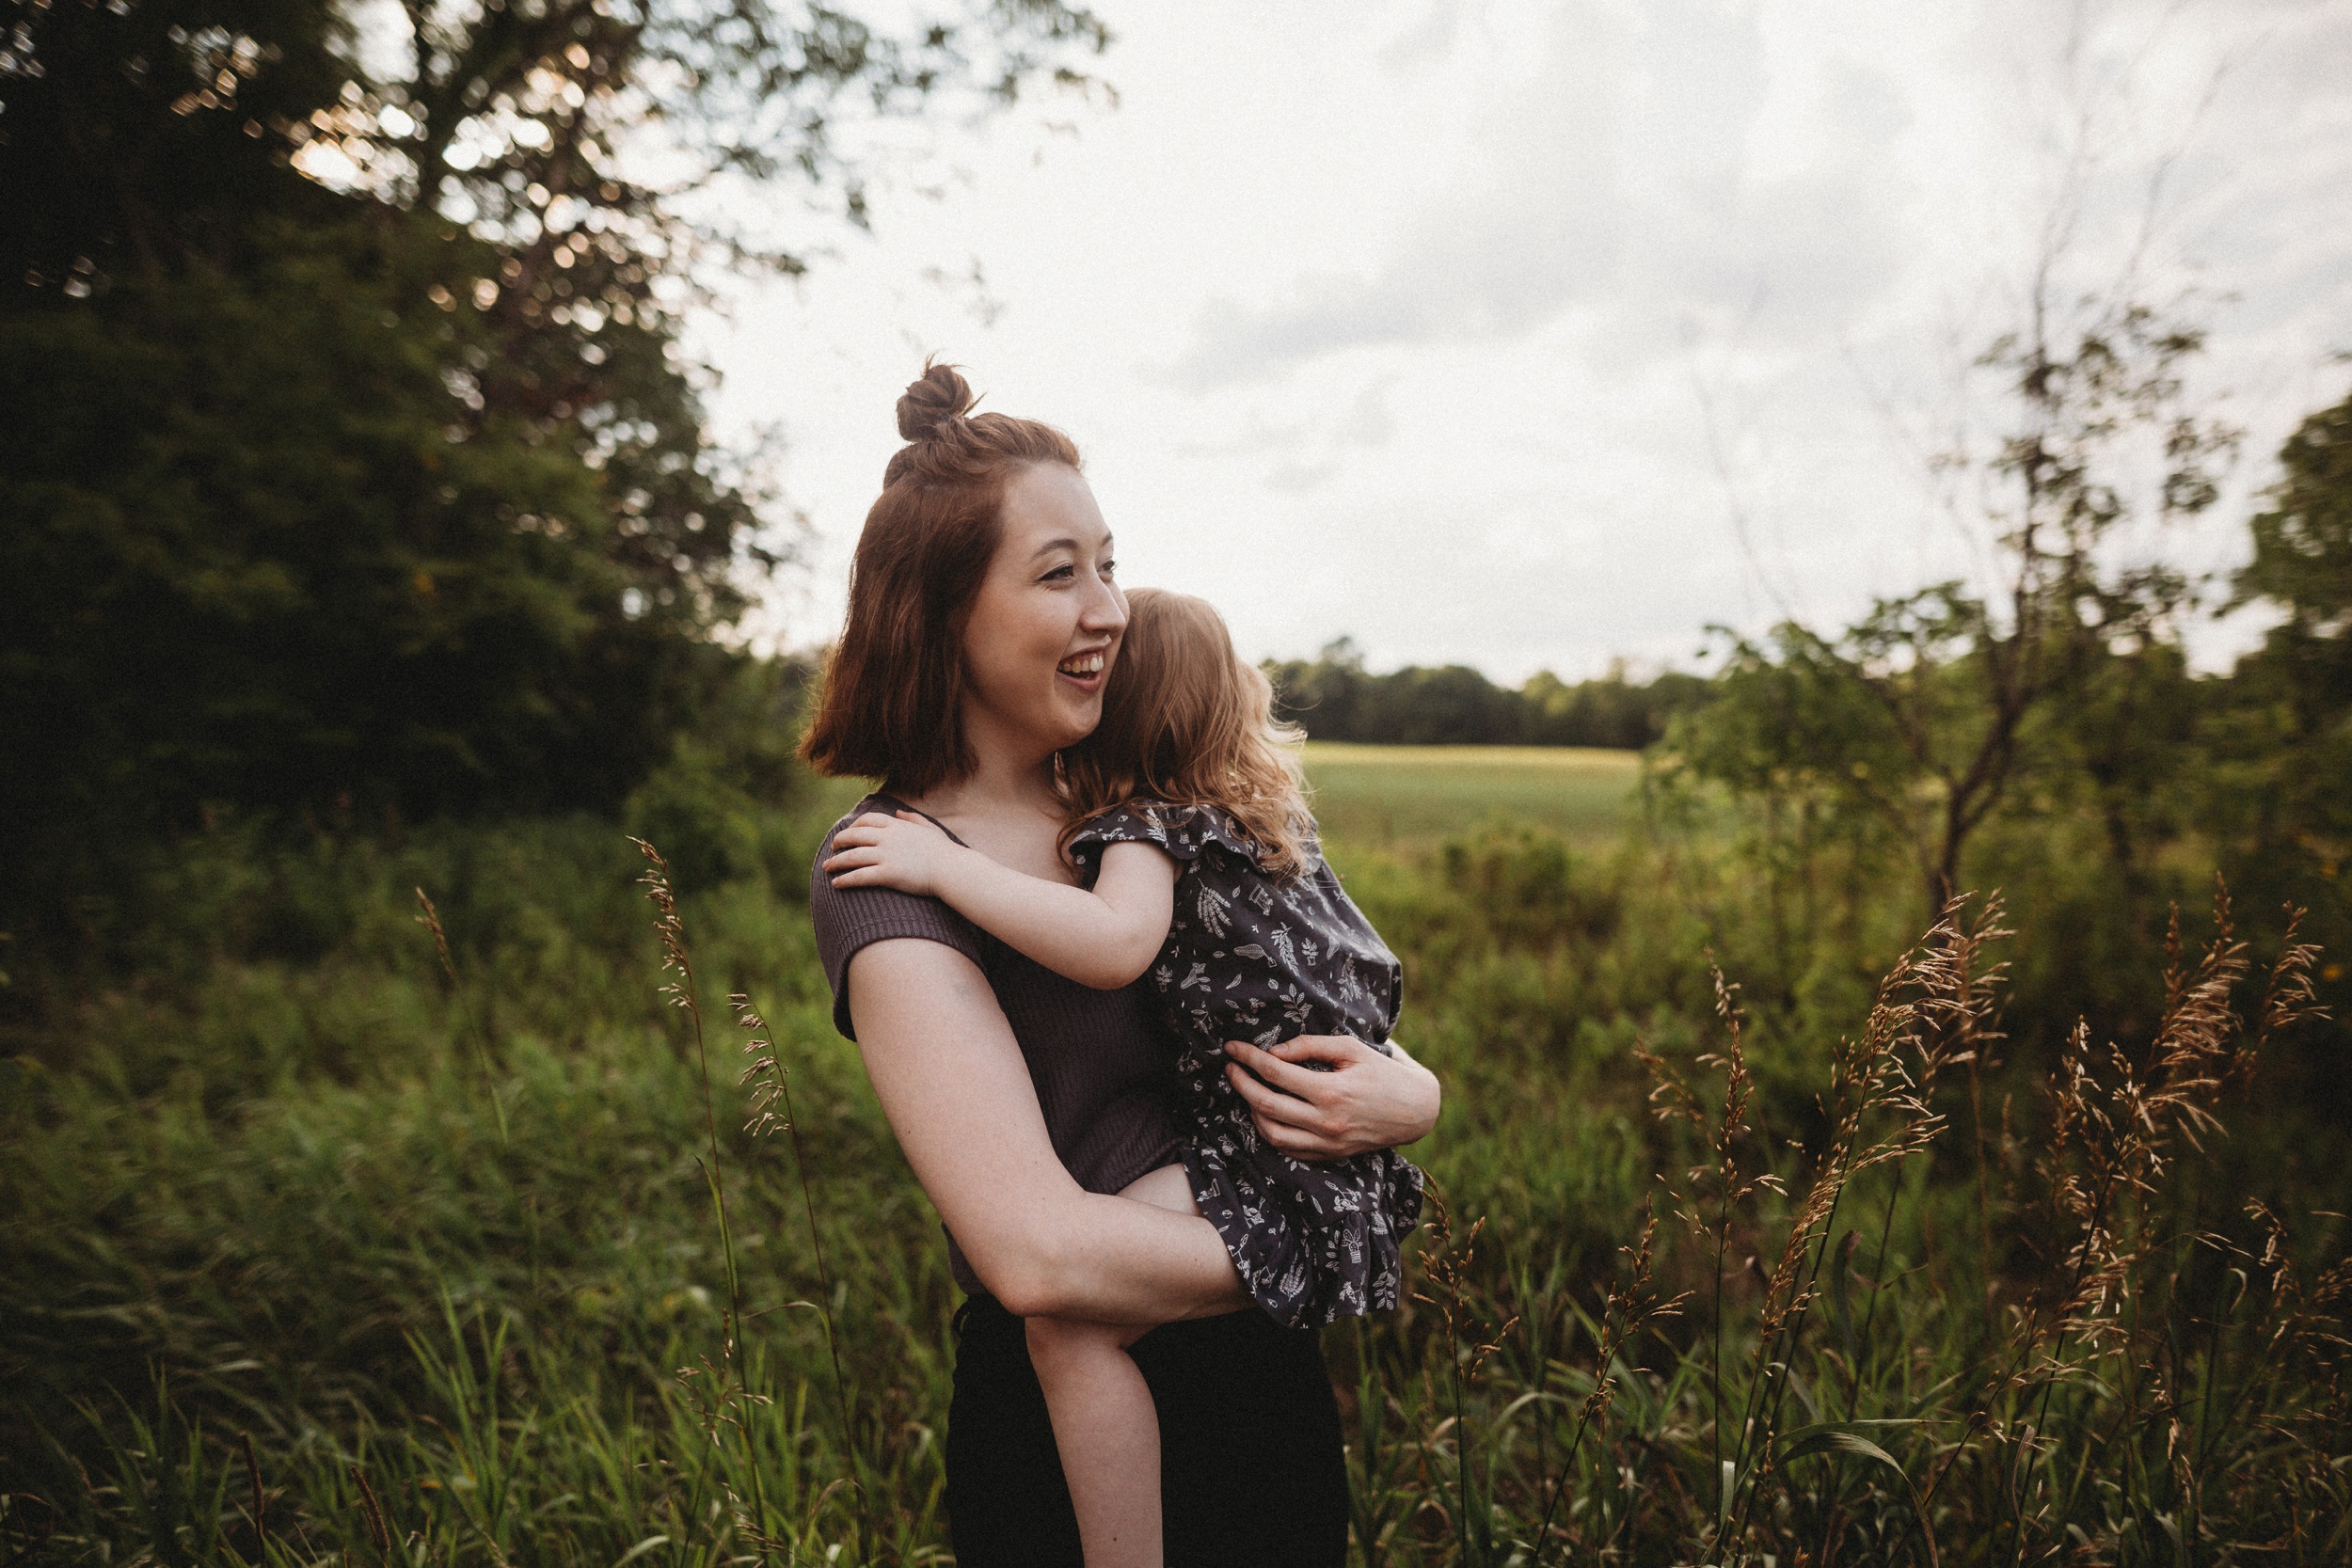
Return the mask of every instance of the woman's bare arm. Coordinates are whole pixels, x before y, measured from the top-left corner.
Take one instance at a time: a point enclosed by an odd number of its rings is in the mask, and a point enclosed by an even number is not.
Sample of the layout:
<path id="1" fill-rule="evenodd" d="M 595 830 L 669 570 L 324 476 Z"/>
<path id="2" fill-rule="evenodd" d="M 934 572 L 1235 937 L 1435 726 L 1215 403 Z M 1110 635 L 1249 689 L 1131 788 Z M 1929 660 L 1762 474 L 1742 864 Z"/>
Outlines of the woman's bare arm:
<path id="1" fill-rule="evenodd" d="M 1001 1009 L 977 966 L 949 947 L 923 939 L 895 939 L 863 947 L 848 966 L 850 1008 L 866 1066 L 886 1116 L 919 1181 L 983 1283 L 1011 1313 L 1141 1325 L 1215 1315 L 1248 1306 L 1226 1247 L 1208 1222 L 1118 1196 L 1085 1193 L 1055 1155 L 1024 1059 Z"/>
<path id="2" fill-rule="evenodd" d="M 953 840 L 921 815 L 903 811 L 893 816 L 868 812 L 836 834 L 825 869 L 837 889 L 876 886 L 939 898 L 971 922 L 1055 973 L 1095 989 L 1115 990 L 1133 982 L 1148 969 L 1168 936 L 1178 865 L 1149 844 L 1107 845 L 1094 888 L 1083 889 L 1025 875 Z"/>

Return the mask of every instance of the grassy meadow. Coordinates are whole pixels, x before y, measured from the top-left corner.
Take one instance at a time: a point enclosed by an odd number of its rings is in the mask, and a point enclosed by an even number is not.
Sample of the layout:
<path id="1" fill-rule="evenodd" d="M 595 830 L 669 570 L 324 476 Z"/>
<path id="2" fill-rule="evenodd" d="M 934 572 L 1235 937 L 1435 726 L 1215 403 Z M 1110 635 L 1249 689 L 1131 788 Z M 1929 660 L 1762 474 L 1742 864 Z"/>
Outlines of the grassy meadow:
<path id="1" fill-rule="evenodd" d="M 1606 848 L 1624 834 L 1639 779 L 1639 755 L 1629 752 L 1564 747 L 1391 746 L 1311 742 L 1307 748 L 1307 766 L 1318 818 L 1327 838 L 1344 847 L 1406 851 L 1432 845 L 1495 817 L 1556 832 L 1580 848 Z"/>
<path id="2" fill-rule="evenodd" d="M 1850 900 L 1840 919 L 1797 929 L 1725 830 L 1645 807 L 1640 763 L 1624 753 L 1314 746 L 1308 764 L 1335 864 L 1407 964 L 1406 1037 L 1448 1085 L 1440 1128 L 1413 1151 L 1444 1198 L 1417 1242 L 1416 1302 L 1325 1339 L 1350 1440 L 1357 1560 L 1368 1564 L 2343 1561 L 2352 1542 L 2352 1399 L 2344 1380 L 2346 1139 L 2311 1097 L 2302 952 L 2240 950 L 2191 905 L 2169 972 L 2114 978 L 2138 1000 L 2081 1036 L 2023 967 L 2013 1006 L 2000 966 L 2062 919 L 2063 899 L 2020 883 L 2004 919 L 1979 900 L 1929 942 L 1899 895 Z M 113 911 L 106 973 L 19 975 L 0 1078 L 0 1560 L 79 1564 L 946 1562 L 940 1462 L 953 1297 L 939 1234 L 827 1009 L 803 905 L 808 851 L 855 786 L 806 784 L 793 808 L 730 824 L 755 870 L 677 891 L 670 948 L 621 831 L 587 817 L 286 844 L 228 823 L 179 850 Z"/>
<path id="3" fill-rule="evenodd" d="M 1326 837 L 1343 851 L 1373 849 L 1411 853 L 1492 819 L 1505 819 L 1556 832 L 1581 848 L 1608 848 L 1627 832 L 1640 779 L 1639 755 L 1630 752 L 1563 747 L 1441 746 L 1415 747 L 1310 741 L 1304 751 L 1313 806 Z M 823 780 L 811 784 L 811 815 L 845 812 L 866 787 L 858 781 Z"/>

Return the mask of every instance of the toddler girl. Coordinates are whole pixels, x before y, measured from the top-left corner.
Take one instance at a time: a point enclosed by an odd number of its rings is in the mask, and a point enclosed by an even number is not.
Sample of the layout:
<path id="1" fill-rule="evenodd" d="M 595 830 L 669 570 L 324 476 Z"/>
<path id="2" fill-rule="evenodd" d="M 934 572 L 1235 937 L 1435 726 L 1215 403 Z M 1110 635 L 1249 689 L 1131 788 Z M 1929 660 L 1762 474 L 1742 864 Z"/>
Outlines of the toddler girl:
<path id="1" fill-rule="evenodd" d="M 1071 979 L 1110 990 L 1150 973 L 1177 1041 L 1184 1166 L 1145 1176 L 1124 1195 L 1172 1208 L 1190 1203 L 1223 1237 L 1244 1287 L 1279 1323 L 1307 1327 L 1397 1305 L 1401 1242 L 1419 1218 L 1422 1173 L 1391 1150 L 1310 1164 L 1267 1146 L 1224 1070 L 1227 1039 L 1268 1046 L 1304 1034 L 1349 1034 L 1384 1052 L 1399 1008 L 1400 966 L 1320 856 L 1289 732 L 1274 722 L 1267 680 L 1235 655 L 1221 617 L 1202 599 L 1137 589 L 1095 733 L 1062 756 L 1063 784 L 1073 811 L 1062 847 L 1088 884 L 1075 887 L 1027 877 L 966 847 L 917 813 L 869 814 L 838 832 L 826 869 L 838 886 L 881 885 L 937 897 L 1002 942 Z M 1157 1417 L 1140 1373 L 1123 1351 L 1143 1329 L 1029 1319 L 1029 1342 L 1070 1484 L 1089 1568 L 1159 1562 Z"/>

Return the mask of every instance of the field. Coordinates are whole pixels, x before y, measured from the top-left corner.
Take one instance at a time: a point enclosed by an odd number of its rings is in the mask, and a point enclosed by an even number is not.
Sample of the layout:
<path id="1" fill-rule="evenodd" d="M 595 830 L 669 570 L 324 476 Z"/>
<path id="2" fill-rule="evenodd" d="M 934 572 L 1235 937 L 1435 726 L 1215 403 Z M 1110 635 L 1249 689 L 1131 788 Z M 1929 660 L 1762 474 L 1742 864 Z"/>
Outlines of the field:
<path id="1" fill-rule="evenodd" d="M 1307 749 L 1307 769 L 1318 818 L 1328 839 L 1351 848 L 1407 849 L 1434 844 L 1498 817 L 1551 831 L 1582 847 L 1606 847 L 1623 835 L 1641 773 L 1636 753 L 1575 748 L 1496 747 L 1406 747 L 1311 743 Z"/>
<path id="2" fill-rule="evenodd" d="M 1409 852 L 1498 817 L 1548 829 L 1584 847 L 1606 847 L 1624 834 L 1639 779 L 1639 758 L 1632 752 L 1572 748 L 1502 747 L 1412 747 L 1310 742 L 1304 754 L 1314 808 L 1327 838 L 1351 851 L 1371 848 Z M 854 781 L 824 781 L 817 810 L 846 811 L 865 787 Z"/>
<path id="3" fill-rule="evenodd" d="M 2192 917 L 2177 985 L 2153 984 L 2123 1072 L 2023 1006 L 1998 1013 L 2000 942 L 1956 935 L 1901 960 L 1910 911 L 1896 894 L 1797 943 L 1728 842 L 1679 835 L 1635 810 L 1638 764 L 1618 754 L 1313 747 L 1308 766 L 1335 861 L 1407 965 L 1406 1035 L 1449 1087 L 1440 1129 L 1414 1151 L 1446 1202 L 1417 1242 L 1419 1301 L 1325 1341 L 1349 1432 L 1357 1560 L 1367 1564 L 1727 1561 L 2033 1562 L 2087 1541 L 2106 1561 L 2341 1561 L 2352 1425 L 2342 1364 L 2344 1135 L 2296 1110 L 2293 958 L 2267 1016 L 2252 1004 L 2277 954 L 2236 955 Z M 589 1564 L 944 1560 L 939 1461 L 953 1298 L 936 1229 L 826 1008 L 800 896 L 809 847 L 855 786 L 811 785 L 795 811 L 755 824 L 765 868 L 680 895 L 697 1014 L 667 1006 L 641 863 L 612 824 L 582 818 L 277 846 L 227 826 L 157 869 L 120 975 L 63 976 L 0 1067 L 0 1557 L 57 1562 Z M 733 991 L 771 1020 L 792 1129 L 748 1133 Z M 1709 957 L 1740 986 L 1727 1029 Z"/>

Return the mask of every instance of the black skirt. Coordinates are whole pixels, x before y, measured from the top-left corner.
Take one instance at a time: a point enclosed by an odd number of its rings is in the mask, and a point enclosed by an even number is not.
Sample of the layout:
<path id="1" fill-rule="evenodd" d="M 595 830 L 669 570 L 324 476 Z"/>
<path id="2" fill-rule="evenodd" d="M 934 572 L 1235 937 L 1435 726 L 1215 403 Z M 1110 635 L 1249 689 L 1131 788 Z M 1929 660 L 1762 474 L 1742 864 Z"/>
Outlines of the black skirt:
<path id="1" fill-rule="evenodd" d="M 1337 1409 L 1315 1332 L 1282 1327 L 1258 1310 L 1155 1328 L 1131 1348 L 1156 1401 L 1161 1427 L 1164 1536 L 1166 1568 L 1342 1568 L 1346 1548 L 1347 1482 Z M 946 1452 L 949 1534 L 960 1568 L 1083 1568 L 1077 1530 L 1041 1391 L 1030 1364 L 1023 1323 L 989 1296 L 975 1295 L 956 1314 L 957 1347 Z"/>

